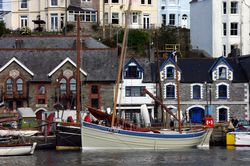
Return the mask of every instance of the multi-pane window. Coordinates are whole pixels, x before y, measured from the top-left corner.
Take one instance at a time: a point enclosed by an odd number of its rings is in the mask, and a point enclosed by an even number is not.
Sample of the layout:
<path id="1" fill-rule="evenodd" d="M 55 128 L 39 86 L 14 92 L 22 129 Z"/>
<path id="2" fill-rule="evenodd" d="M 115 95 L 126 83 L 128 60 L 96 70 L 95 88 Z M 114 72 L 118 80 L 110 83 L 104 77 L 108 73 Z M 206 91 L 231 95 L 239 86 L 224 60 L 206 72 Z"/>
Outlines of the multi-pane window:
<path id="1" fill-rule="evenodd" d="M 138 14 L 136 13 L 132 13 L 132 23 L 138 23 Z"/>
<path id="2" fill-rule="evenodd" d="M 166 14 L 162 14 L 162 25 L 165 26 L 166 24 Z"/>
<path id="3" fill-rule="evenodd" d="M 108 13 L 104 13 L 104 25 L 107 25 L 108 23 Z"/>
<path id="4" fill-rule="evenodd" d="M 20 27 L 22 28 L 23 27 L 27 27 L 28 21 L 28 17 L 26 16 L 20 16 Z"/>
<path id="5" fill-rule="evenodd" d="M 227 14 L 227 3 L 225 2 L 223 2 L 223 14 Z"/>
<path id="6" fill-rule="evenodd" d="M 219 79 L 226 79 L 226 73 L 227 75 L 226 71 L 226 68 L 224 67 L 220 67 L 219 70 Z"/>
<path id="7" fill-rule="evenodd" d="M 61 95 L 65 95 L 67 92 L 67 84 L 66 79 L 62 78 L 64 79 L 61 79 L 59 83 L 60 83 L 60 93 Z"/>
<path id="8" fill-rule="evenodd" d="M 167 79 L 173 79 L 174 77 L 174 67 L 167 67 L 167 74 L 166 72 Z"/>
<path id="9" fill-rule="evenodd" d="M 20 4 L 20 8 L 23 9 L 29 8 L 28 7 L 28 5 L 27 2 L 28 4 L 27 0 L 21 0 Z"/>
<path id="10" fill-rule="evenodd" d="M 200 99 L 201 97 L 201 86 L 199 85 L 194 85 L 193 88 L 193 99 Z"/>
<path id="11" fill-rule="evenodd" d="M 119 0 L 112 0 L 112 3 L 119 3 Z"/>
<path id="12" fill-rule="evenodd" d="M 20 77 L 18 80 L 17 78 L 16 84 L 17 94 L 22 95 L 23 93 L 23 81 Z"/>
<path id="13" fill-rule="evenodd" d="M 145 88 L 144 86 L 126 86 L 126 92 L 125 93 L 126 97 L 135 97 L 146 96 L 142 94 L 142 93 Z"/>
<path id="14" fill-rule="evenodd" d="M 219 85 L 218 88 L 218 97 L 221 99 L 226 99 L 227 97 L 227 92 L 228 88 L 227 90 L 228 87 L 225 85 Z"/>
<path id="15" fill-rule="evenodd" d="M 225 23 L 223 23 L 223 35 L 226 36 L 227 34 L 227 24 Z"/>
<path id="16" fill-rule="evenodd" d="M 167 85 L 166 88 L 166 98 L 175 98 L 175 86 L 173 85 Z"/>
<path id="17" fill-rule="evenodd" d="M 8 79 L 6 82 L 6 94 L 9 95 L 13 95 L 13 80 L 12 79 Z"/>
<path id="18" fill-rule="evenodd" d="M 238 23 L 231 23 L 231 27 L 230 34 L 234 36 L 237 36 L 238 34 Z"/>
<path id="19" fill-rule="evenodd" d="M 170 14 L 169 17 L 169 25 L 175 25 L 175 14 Z"/>
<path id="20" fill-rule="evenodd" d="M 112 24 L 119 24 L 119 13 L 112 13 Z"/>
<path id="21" fill-rule="evenodd" d="M 136 78 L 140 78 L 140 76 L 139 72 L 137 68 L 137 66 L 128 66 L 126 70 L 125 71 L 125 78 L 136 79 Z"/>
<path id="22" fill-rule="evenodd" d="M 232 1 L 231 4 L 231 14 L 237 14 L 238 12 L 238 2 L 234 1 Z"/>
<path id="23" fill-rule="evenodd" d="M 54 13 L 50 15 L 51 17 L 51 30 L 56 31 L 58 30 L 58 14 Z"/>
<path id="24" fill-rule="evenodd" d="M 2 10 L 3 8 L 2 2 L 3 4 L 2 0 L 0 0 L 0 10 Z"/>
<path id="25" fill-rule="evenodd" d="M 73 77 L 70 81 L 70 93 L 72 94 L 76 94 L 76 81 Z"/>
<path id="26" fill-rule="evenodd" d="M 225 108 L 220 108 L 218 112 L 220 114 L 218 115 L 219 119 L 218 118 L 219 122 L 224 122 L 228 120 L 228 112 L 227 114 L 228 110 Z"/>
<path id="27" fill-rule="evenodd" d="M 58 4 L 58 0 L 51 0 L 51 5 L 53 6 L 57 6 Z"/>

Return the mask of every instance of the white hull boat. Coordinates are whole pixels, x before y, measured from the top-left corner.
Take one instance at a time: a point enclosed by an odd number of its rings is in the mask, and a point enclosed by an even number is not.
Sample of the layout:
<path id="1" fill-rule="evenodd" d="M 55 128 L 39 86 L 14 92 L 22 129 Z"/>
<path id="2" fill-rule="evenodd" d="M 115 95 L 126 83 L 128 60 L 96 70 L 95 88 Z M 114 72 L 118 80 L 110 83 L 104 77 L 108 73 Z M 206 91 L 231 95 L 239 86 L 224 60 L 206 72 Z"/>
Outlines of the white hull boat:
<path id="1" fill-rule="evenodd" d="M 230 132 L 226 135 L 228 136 L 227 141 L 227 146 L 246 146 L 250 147 L 250 132 L 238 131 L 240 132 Z"/>
<path id="2" fill-rule="evenodd" d="M 34 152 L 35 148 L 37 144 L 35 141 L 33 144 L 4 144 L 0 145 L 0 156 L 8 156 L 25 155 L 32 155 Z"/>
<path id="3" fill-rule="evenodd" d="M 24 129 L 14 129 L 0 128 L 0 135 L 1 137 L 10 136 L 15 136 L 26 137 L 34 135 L 39 132 L 38 130 Z"/>
<path id="4" fill-rule="evenodd" d="M 182 133 L 171 131 L 162 133 L 144 132 L 132 131 L 126 130 L 107 127 L 94 124 L 86 122 L 82 122 L 81 133 L 82 131 L 82 150 L 87 150 L 102 149 L 109 150 L 115 149 L 119 150 L 124 149 L 148 149 L 152 150 L 169 149 L 177 149 L 184 148 L 195 147 L 199 146 L 204 143 L 208 134 L 209 130 L 204 130 L 193 132 L 187 132 L 183 131 Z"/>

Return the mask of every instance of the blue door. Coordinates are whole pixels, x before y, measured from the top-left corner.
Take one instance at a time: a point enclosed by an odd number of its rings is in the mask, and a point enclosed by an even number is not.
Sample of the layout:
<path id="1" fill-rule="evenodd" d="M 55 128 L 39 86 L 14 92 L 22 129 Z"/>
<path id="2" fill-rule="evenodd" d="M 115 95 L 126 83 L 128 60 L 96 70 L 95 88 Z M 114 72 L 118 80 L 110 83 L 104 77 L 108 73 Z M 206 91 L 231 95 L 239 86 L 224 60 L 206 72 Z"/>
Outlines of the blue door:
<path id="1" fill-rule="evenodd" d="M 198 107 L 194 107 L 196 108 L 193 108 L 189 111 L 190 115 L 190 119 L 192 123 L 202 123 L 202 120 L 204 116 L 204 109 Z"/>

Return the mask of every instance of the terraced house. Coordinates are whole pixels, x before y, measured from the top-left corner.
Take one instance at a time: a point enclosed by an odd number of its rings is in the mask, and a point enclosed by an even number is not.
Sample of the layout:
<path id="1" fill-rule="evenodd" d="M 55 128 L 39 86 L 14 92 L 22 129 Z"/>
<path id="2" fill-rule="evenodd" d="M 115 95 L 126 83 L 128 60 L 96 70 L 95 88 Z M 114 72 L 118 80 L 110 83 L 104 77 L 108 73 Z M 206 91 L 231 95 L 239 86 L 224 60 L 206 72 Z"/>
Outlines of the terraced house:
<path id="1" fill-rule="evenodd" d="M 9 37 L 11 38 L 1 38 L 0 41 L 0 81 L 2 105 L 5 105 L 10 110 L 15 110 L 20 107 L 30 107 L 36 112 L 38 117 L 43 112 L 51 111 L 54 110 L 54 106 L 59 104 L 61 105 L 60 109 L 76 109 L 76 60 L 75 37 L 24 37 L 20 39 Z M 89 37 L 83 37 L 84 42 L 82 43 L 81 60 L 81 101 L 82 105 L 87 104 L 91 106 L 99 108 L 104 107 L 110 107 L 110 105 L 113 101 L 113 89 L 116 76 L 116 56 L 117 52 L 114 48 L 109 48 L 93 39 Z"/>

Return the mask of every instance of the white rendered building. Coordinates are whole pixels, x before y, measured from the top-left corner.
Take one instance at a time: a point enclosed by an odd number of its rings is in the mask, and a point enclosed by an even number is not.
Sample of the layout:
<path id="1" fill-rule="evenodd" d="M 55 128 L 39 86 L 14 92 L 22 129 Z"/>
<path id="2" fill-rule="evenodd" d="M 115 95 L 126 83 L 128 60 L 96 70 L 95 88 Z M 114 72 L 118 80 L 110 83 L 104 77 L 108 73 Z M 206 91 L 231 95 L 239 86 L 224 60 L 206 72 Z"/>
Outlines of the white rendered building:
<path id="1" fill-rule="evenodd" d="M 190 28 L 190 7 L 189 0 L 158 0 L 158 20 L 159 26 L 175 26 L 185 28 Z"/>
<path id="2" fill-rule="evenodd" d="M 218 57 L 222 55 L 227 56 L 234 48 L 238 48 L 240 51 L 240 55 L 245 55 L 250 54 L 250 0 L 192 0 L 190 3 L 191 26 L 190 30 L 191 36 L 191 42 L 193 49 L 203 50 L 209 55 L 213 57 Z"/>

